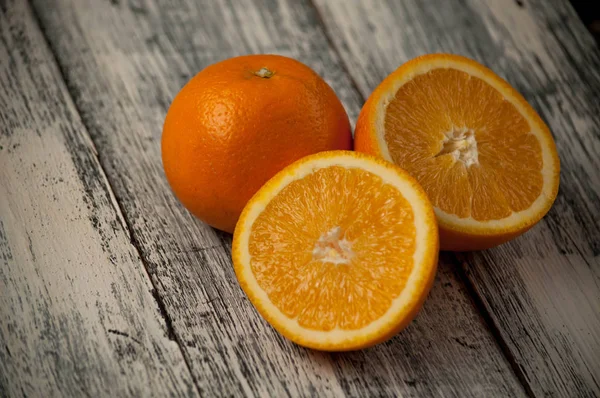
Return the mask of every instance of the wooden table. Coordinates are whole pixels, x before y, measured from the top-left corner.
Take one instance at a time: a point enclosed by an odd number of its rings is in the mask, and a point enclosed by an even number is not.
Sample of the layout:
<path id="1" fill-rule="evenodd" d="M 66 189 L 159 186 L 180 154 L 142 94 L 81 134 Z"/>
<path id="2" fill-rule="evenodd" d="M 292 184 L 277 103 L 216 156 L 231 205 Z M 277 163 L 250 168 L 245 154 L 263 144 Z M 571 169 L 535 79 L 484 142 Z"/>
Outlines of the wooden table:
<path id="1" fill-rule="evenodd" d="M 566 0 L 370 0 L 218 0 L 0 0 L 0 396 L 7 396 L 423 396 L 472 397 L 495 396 L 600 397 L 600 54 L 593 40 Z M 164 178 L 160 157 L 162 122 L 173 95 L 198 71 L 217 60 L 248 53 L 277 53 L 293 57 L 311 66 L 333 86 L 354 122 L 365 98 L 387 74 L 412 57 L 437 50 L 467 55 L 490 66 L 523 93 L 549 125 L 555 137 L 562 162 L 561 189 L 553 209 L 539 225 L 519 239 L 492 250 L 465 254 L 442 253 L 436 283 L 422 312 L 409 328 L 388 342 L 364 351 L 332 354 L 303 349 L 282 338 L 260 318 L 236 283 L 230 257 L 231 236 L 212 229 L 191 216 L 174 198 Z"/>

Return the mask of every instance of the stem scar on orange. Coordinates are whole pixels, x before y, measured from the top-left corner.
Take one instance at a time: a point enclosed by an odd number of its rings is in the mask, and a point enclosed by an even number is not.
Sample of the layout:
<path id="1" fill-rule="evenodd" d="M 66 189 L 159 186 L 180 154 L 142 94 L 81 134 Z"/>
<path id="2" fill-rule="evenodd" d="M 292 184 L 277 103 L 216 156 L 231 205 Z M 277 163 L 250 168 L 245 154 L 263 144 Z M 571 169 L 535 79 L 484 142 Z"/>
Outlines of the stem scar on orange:
<path id="1" fill-rule="evenodd" d="M 523 97 L 505 81 L 490 70 L 474 61 L 457 55 L 433 54 L 413 59 L 388 76 L 373 92 L 360 113 L 355 134 L 355 150 L 379 156 L 402 167 L 418 180 L 427 193 L 434 206 L 440 230 L 440 245 L 443 250 L 477 250 L 493 247 L 522 234 L 538 222 L 550 209 L 558 193 L 560 164 L 553 138 L 547 126 Z"/>
<path id="2" fill-rule="evenodd" d="M 177 95 L 170 106 L 164 123 L 162 139 L 162 158 L 166 177 L 175 194 L 188 210 L 210 225 L 231 233 L 244 206 L 253 194 L 271 177 L 286 166 L 307 155 L 322 151 L 338 149 L 351 149 L 352 139 L 348 117 L 341 103 L 330 86 L 311 69 L 298 61 L 278 55 L 249 55 L 229 59 L 207 67 L 190 80 Z"/>

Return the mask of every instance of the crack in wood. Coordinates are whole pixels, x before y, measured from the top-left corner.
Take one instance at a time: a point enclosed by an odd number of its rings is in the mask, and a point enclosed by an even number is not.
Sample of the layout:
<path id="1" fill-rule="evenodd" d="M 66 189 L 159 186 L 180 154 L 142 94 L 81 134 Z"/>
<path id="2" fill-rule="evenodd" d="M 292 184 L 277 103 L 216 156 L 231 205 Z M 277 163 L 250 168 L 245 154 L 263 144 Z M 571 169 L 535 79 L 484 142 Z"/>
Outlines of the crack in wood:
<path id="1" fill-rule="evenodd" d="M 131 340 L 140 345 L 144 345 L 140 341 L 127 333 L 114 329 L 107 329 L 107 332 L 113 334 L 131 339 Z"/>

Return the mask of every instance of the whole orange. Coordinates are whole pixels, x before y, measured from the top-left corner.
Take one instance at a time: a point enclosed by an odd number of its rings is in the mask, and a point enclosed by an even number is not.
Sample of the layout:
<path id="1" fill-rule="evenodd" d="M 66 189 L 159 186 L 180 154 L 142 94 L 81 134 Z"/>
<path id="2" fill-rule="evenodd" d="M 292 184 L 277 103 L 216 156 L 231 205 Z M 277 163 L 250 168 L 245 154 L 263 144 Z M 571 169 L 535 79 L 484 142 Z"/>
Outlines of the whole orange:
<path id="1" fill-rule="evenodd" d="M 197 217 L 212 226 L 228 232 L 232 232 L 244 206 L 256 191 L 269 179 L 286 166 L 307 155 L 327 150 L 352 148 L 352 137 L 348 117 L 341 103 L 330 86 L 311 69 L 298 61 L 278 55 L 250 55 L 232 58 L 207 67 L 190 80 L 177 95 L 170 106 L 164 123 L 162 139 L 162 160 L 167 179 L 178 199 Z"/>

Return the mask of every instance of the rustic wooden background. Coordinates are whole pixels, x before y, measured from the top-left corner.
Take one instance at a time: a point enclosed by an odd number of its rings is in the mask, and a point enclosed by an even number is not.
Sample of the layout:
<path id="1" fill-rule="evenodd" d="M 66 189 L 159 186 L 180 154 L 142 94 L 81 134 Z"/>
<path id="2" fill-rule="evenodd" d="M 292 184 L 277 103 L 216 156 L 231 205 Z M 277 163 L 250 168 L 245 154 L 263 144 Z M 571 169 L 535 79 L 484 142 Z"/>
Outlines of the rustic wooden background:
<path id="1" fill-rule="evenodd" d="M 566 0 L 239 0 L 0 0 L 0 397 L 39 396 L 473 396 L 600 397 L 600 55 L 594 41 Z M 561 189 L 553 209 L 541 223 L 521 238 L 492 250 L 466 254 L 442 253 L 437 281 L 422 312 L 409 328 L 388 342 L 360 352 L 330 354 L 303 349 L 282 338 L 259 317 L 237 284 L 230 260 L 231 236 L 212 229 L 194 218 L 174 199 L 164 177 L 159 154 L 162 122 L 172 98 L 188 79 L 212 62 L 247 53 L 276 53 L 300 59 L 326 79 L 342 100 L 354 124 L 365 98 L 386 75 L 412 57 L 437 50 L 462 54 L 483 62 L 508 80 L 532 103 L 553 130 L 562 162 Z"/>

